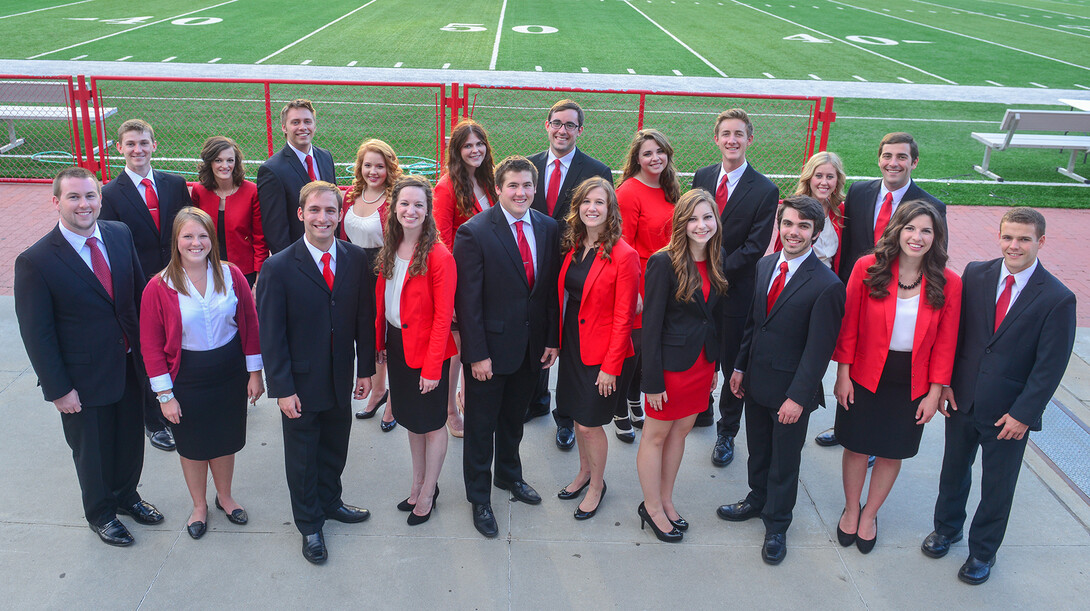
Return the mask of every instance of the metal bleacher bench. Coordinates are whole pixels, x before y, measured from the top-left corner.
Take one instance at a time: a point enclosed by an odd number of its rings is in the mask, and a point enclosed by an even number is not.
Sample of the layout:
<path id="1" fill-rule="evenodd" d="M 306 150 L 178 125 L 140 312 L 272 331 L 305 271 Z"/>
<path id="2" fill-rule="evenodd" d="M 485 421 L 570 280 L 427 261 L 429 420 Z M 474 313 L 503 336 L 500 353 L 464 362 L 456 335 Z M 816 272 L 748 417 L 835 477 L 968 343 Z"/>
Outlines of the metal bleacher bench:
<path id="1" fill-rule="evenodd" d="M 0 120 L 7 122 L 9 142 L 0 146 L 0 153 L 5 153 L 23 144 L 25 140 L 16 136 L 15 121 L 39 120 L 46 121 L 72 121 L 72 105 L 67 84 L 62 82 L 10 81 L 0 82 Z M 116 114 L 118 108 L 102 108 L 102 118 Z M 75 108 L 77 121 L 83 122 L 83 109 L 78 104 Z M 95 121 L 95 114 L 90 112 L 90 120 Z"/>
<path id="2" fill-rule="evenodd" d="M 994 180 L 1002 182 L 1002 178 L 989 170 L 990 157 L 993 151 L 1002 151 L 1010 148 L 1067 149 L 1071 151 L 1067 167 L 1057 167 L 1058 172 L 1085 184 L 1090 181 L 1074 172 L 1074 165 L 1078 155 L 1090 153 L 1090 112 L 1073 111 L 1023 110 L 1008 109 L 1001 124 L 1002 133 L 971 133 L 972 138 L 983 143 L 986 147 L 982 164 L 973 166 L 976 171 Z M 1062 132 L 1050 134 L 1023 132 Z"/>

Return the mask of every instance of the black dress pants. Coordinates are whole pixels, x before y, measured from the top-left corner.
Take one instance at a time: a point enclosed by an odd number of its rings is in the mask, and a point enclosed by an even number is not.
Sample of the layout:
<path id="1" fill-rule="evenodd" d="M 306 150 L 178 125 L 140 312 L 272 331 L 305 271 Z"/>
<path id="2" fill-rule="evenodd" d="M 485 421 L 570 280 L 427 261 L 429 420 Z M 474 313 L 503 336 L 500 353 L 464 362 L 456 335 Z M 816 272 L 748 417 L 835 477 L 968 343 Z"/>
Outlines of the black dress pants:
<path id="1" fill-rule="evenodd" d="M 324 524 L 327 512 L 338 508 L 344 503 L 341 499 L 342 488 L 341 475 L 345 467 L 352 419 L 352 415 L 349 409 L 337 407 L 321 411 L 307 411 L 305 403 L 301 416 L 295 420 L 281 414 L 284 439 L 285 467 L 294 520 L 300 534 L 309 535 L 320 531 Z"/>
<path id="2" fill-rule="evenodd" d="M 771 408 L 745 400 L 745 418 L 749 456 L 747 466 L 750 491 L 746 499 L 755 507 L 762 508 L 761 515 L 767 534 L 781 534 L 786 532 L 792 520 L 793 510 L 797 500 L 801 455 L 806 439 L 807 429 L 810 412 L 804 412 L 794 424 L 781 424 L 778 419 L 778 406 Z"/>

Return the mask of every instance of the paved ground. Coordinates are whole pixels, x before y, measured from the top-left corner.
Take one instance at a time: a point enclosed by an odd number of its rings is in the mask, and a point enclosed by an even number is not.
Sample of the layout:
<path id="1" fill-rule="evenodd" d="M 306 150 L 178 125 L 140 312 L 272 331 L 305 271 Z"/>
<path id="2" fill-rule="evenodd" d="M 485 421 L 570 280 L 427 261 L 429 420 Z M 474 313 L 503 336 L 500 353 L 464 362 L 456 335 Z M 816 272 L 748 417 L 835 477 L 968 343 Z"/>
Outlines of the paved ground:
<path id="1" fill-rule="evenodd" d="M 905 463 L 900 479 L 881 514 L 878 546 L 869 556 L 836 545 L 834 531 L 843 503 L 840 481 L 840 452 L 806 444 L 799 497 L 784 564 L 769 568 L 758 558 L 763 530 L 758 521 L 732 525 L 715 518 L 715 507 L 746 495 L 744 434 L 736 463 L 719 470 L 709 463 L 714 431 L 700 428 L 692 433 L 675 494 L 679 510 L 693 524 L 682 545 L 662 544 L 640 529 L 634 509 L 641 499 L 634 466 L 636 448 L 610 437 L 609 492 L 598 515 L 587 523 L 572 520 L 575 503 L 558 501 L 553 493 L 569 481 L 577 467 L 577 454 L 559 452 L 552 443 L 553 426 L 543 418 L 528 424 L 522 450 L 526 477 L 546 498 L 538 508 L 511 501 L 497 489 L 493 496 L 502 536 L 485 541 L 474 531 L 461 486 L 461 441 L 452 439 L 440 486 L 443 499 L 426 525 L 409 527 L 394 506 L 407 492 L 410 468 L 405 429 L 382 434 L 376 420 L 354 422 L 344 499 L 372 509 L 373 519 L 361 525 L 328 524 L 326 532 L 331 558 L 325 567 L 312 567 L 301 557 L 284 481 L 281 434 L 275 402 L 265 399 L 250 411 L 247 446 L 238 456 L 235 493 L 251 515 L 250 525 L 239 527 L 213 511 L 207 536 L 195 542 L 183 532 L 190 505 L 175 455 L 147 448 L 141 494 L 167 514 L 165 523 L 153 528 L 131 525 L 137 544 L 123 550 L 102 545 L 83 522 L 74 470 L 55 409 L 41 399 L 18 335 L 11 296 L 0 296 L 0 434 L 1 491 L 0 510 L 0 593 L 5 607 L 163 608 L 353 606 L 369 608 L 432 607 L 498 609 L 574 606 L 593 608 L 721 608 L 728 605 L 780 608 L 1084 608 L 1090 593 L 1090 508 L 1034 450 L 1027 452 L 1007 538 L 989 584 L 975 588 L 958 583 L 955 573 L 968 552 L 963 541 L 942 561 L 921 555 L 918 544 L 929 531 L 942 451 L 942 423 L 928 425 L 919 456 Z M 42 187 L 0 186 L 0 237 L 0 292 L 9 294 L 13 255 L 46 231 L 55 218 Z M 1086 212 L 1045 211 L 1051 226 L 1044 262 L 1087 300 L 1087 272 L 1075 266 L 1074 232 L 1086 225 Z M 1083 328 L 1059 398 L 1085 423 L 1090 420 L 1090 330 Z M 956 208 L 949 211 L 954 244 L 987 241 L 1001 210 Z M 992 250 L 971 251 L 956 249 L 955 268 L 972 259 L 992 256 Z M 812 433 L 831 425 L 832 412 L 820 409 L 811 420 Z M 1086 328 L 1087 310 L 1082 306 L 1079 323 Z"/>

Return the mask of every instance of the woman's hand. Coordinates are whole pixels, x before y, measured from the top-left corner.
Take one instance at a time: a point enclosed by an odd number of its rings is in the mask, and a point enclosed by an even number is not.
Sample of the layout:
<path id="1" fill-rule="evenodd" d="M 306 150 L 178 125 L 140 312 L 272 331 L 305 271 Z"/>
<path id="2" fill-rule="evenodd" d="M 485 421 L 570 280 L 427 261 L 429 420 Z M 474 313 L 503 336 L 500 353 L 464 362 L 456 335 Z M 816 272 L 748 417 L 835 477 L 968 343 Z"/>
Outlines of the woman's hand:
<path id="1" fill-rule="evenodd" d="M 649 406 L 656 411 L 661 411 L 664 402 L 668 400 L 668 398 L 665 392 L 661 393 L 655 393 L 645 394 L 646 399 Z"/>
<path id="2" fill-rule="evenodd" d="M 938 410 L 940 402 L 942 398 L 942 386 L 938 384 L 932 384 L 929 393 L 921 400 L 916 413 L 916 424 L 921 425 L 925 424 L 930 421 Z"/>
<path id="3" fill-rule="evenodd" d="M 164 417 L 171 423 L 176 425 L 180 423 L 181 415 L 182 415 L 179 402 L 175 397 L 170 400 L 161 404 L 161 410 Z M 159 393 L 160 395 L 166 393 Z"/>
<path id="4" fill-rule="evenodd" d="M 635 313 L 638 315 L 642 313 L 644 304 L 642 295 L 637 295 L 637 301 Z"/>
<path id="5" fill-rule="evenodd" d="M 616 376 L 604 372 L 600 370 L 597 377 L 596 384 L 599 394 L 604 397 L 609 397 L 615 389 L 616 381 Z"/>
<path id="6" fill-rule="evenodd" d="M 419 379 L 419 389 L 422 394 L 426 394 L 431 391 L 435 389 L 439 384 L 440 380 L 431 380 L 424 378 L 422 375 Z"/>
<path id="7" fill-rule="evenodd" d="M 384 348 L 376 354 L 376 361 L 379 365 L 387 363 L 387 352 Z"/>
<path id="8" fill-rule="evenodd" d="M 250 405 L 257 405 L 257 400 L 261 398 L 261 395 L 265 394 L 265 381 L 261 379 L 261 371 L 250 371 L 250 381 L 246 383 L 246 398 L 250 400 Z"/>
<path id="9" fill-rule="evenodd" d="M 834 395 L 839 405 L 843 406 L 846 410 L 850 409 L 850 405 L 854 403 L 854 387 L 848 373 L 849 369 L 849 365 L 840 364 L 838 370 L 836 380 L 834 387 Z"/>

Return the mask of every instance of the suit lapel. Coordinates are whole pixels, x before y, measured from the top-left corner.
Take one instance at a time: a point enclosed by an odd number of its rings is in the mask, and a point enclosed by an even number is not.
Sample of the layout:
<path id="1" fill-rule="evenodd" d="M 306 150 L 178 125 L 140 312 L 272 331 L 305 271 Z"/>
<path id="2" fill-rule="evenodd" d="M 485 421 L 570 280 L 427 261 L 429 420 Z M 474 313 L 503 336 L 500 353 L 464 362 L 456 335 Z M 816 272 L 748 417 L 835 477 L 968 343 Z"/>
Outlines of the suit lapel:
<path id="1" fill-rule="evenodd" d="M 300 161 L 294 150 L 288 145 L 286 143 L 280 154 L 286 158 L 286 162 L 294 169 L 305 184 L 310 182 L 310 178 L 306 169 Z M 319 168 L 314 168 L 320 172 Z"/>
<path id="2" fill-rule="evenodd" d="M 775 264 L 778 259 L 772 258 L 770 259 L 763 259 L 758 262 L 755 292 L 758 295 L 763 295 L 765 303 L 767 303 L 767 295 L 773 272 L 777 266 Z M 767 320 L 767 305 L 766 307 L 758 308 L 761 321 Z"/>
<path id="3" fill-rule="evenodd" d="M 332 293 L 317 266 L 302 238 L 295 243 L 295 256 L 298 267 L 304 276 L 311 280 L 327 293 Z M 342 251 L 338 250 L 338 263 L 346 263 L 341 257 Z M 334 289 L 338 287 L 337 278 L 339 274 L 335 274 L 334 285 Z M 342 266 L 341 271 L 345 271 Z"/>
<path id="4" fill-rule="evenodd" d="M 554 212 L 561 212 L 559 203 L 565 193 L 574 190 L 574 187 L 582 174 L 582 170 L 584 163 L 584 154 L 578 149 L 576 149 L 571 163 L 558 192 L 557 206 Z"/>
<path id="5" fill-rule="evenodd" d="M 128 204 L 148 227 L 152 231 L 159 235 L 159 229 L 156 227 L 146 203 L 141 197 L 137 189 L 126 172 L 123 171 L 115 180 L 119 181 L 120 190 Z M 160 213 L 162 216 L 162 209 Z"/>
<path id="6" fill-rule="evenodd" d="M 336 295 L 345 281 L 342 278 L 342 272 L 345 278 L 351 278 L 352 269 L 352 265 L 347 254 L 347 249 L 342 241 L 337 238 L 334 245 L 336 251 L 337 271 L 334 275 L 334 282 L 331 294 Z M 324 276 L 322 279 L 324 284 Z"/>
<path id="7" fill-rule="evenodd" d="M 998 259 L 991 264 L 983 275 L 986 283 L 986 287 L 991 287 L 992 291 L 985 290 L 981 297 L 982 302 L 981 309 L 983 309 L 985 322 L 988 330 L 995 330 L 995 304 L 994 291 L 997 290 L 999 276 L 1001 267 L 1003 264 L 1003 259 Z"/>
<path id="8" fill-rule="evenodd" d="M 537 279 L 544 267 L 546 260 L 546 235 L 543 219 L 548 217 L 542 214 L 541 218 L 534 218 L 536 211 L 531 209 L 526 212 L 530 216 L 535 239 L 535 244 L 537 259 L 537 264 L 535 272 L 535 278 L 534 289 L 538 287 Z M 521 266 L 521 254 L 519 260 Z"/>
<path id="9" fill-rule="evenodd" d="M 1038 263 L 1038 268 L 1034 272 L 1009 309 L 998 329 L 996 330 L 992 340 L 993 342 L 1012 325 L 1014 320 L 1020 316 L 1041 293 L 1044 280 L 1043 267 Z M 992 325 L 994 329 L 994 304 L 992 309 Z M 998 275 L 995 282 L 992 286 L 997 289 L 998 285 Z"/>
<path id="10" fill-rule="evenodd" d="M 820 264 L 815 253 L 811 252 L 811 254 L 803 261 L 790 280 L 785 284 L 784 288 L 774 304 L 772 309 L 769 313 L 768 318 L 771 318 L 776 315 L 783 303 L 787 302 L 797 291 L 811 279 L 815 263 Z"/>
<path id="11" fill-rule="evenodd" d="M 59 228 L 55 227 L 53 231 L 52 241 L 58 258 L 67 266 L 82 280 L 105 299 L 110 301 L 110 297 L 105 288 L 92 271 L 61 233 Z M 106 252 L 110 253 L 108 245 Z M 114 258 L 111 253 L 111 261 Z"/>
<path id="12" fill-rule="evenodd" d="M 510 226 L 507 224 L 507 220 L 498 204 L 490 208 L 491 218 L 493 225 L 493 229 L 497 236 L 501 244 L 506 251 L 511 262 L 515 267 L 523 283 L 528 287 L 523 261 Z"/>
<path id="13" fill-rule="evenodd" d="M 739 204 L 746 196 L 752 185 L 756 171 L 752 165 L 747 165 L 746 169 L 733 190 L 729 194 L 727 203 L 722 216 L 724 222 L 735 212 Z M 713 197 L 715 193 L 713 189 L 712 193 Z"/>

